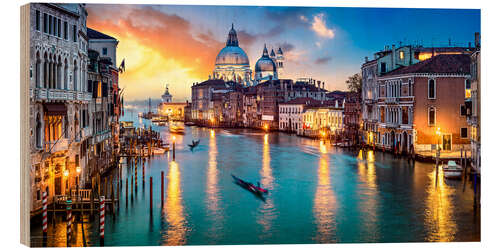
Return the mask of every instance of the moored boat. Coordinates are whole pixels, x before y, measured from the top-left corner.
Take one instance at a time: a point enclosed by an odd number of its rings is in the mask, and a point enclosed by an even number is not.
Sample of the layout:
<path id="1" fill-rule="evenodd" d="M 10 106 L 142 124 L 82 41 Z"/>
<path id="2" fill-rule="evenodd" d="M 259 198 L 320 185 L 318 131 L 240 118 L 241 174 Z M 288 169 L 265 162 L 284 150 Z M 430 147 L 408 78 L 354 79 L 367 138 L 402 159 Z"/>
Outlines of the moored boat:
<path id="1" fill-rule="evenodd" d="M 453 160 L 449 160 L 447 164 L 442 166 L 444 177 L 450 179 L 459 178 L 461 177 L 463 172 L 463 168 L 454 161 Z"/>
<path id="2" fill-rule="evenodd" d="M 184 134 L 184 128 L 179 126 L 172 126 L 171 125 L 170 130 L 171 133 Z"/>

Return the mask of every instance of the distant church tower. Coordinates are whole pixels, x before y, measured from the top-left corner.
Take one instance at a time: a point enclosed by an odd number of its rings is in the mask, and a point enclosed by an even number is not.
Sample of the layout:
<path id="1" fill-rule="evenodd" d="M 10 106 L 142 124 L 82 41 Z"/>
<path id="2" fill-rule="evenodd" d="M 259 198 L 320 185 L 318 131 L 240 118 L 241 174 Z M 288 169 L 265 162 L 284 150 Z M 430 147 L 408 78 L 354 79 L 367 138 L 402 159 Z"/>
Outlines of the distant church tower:
<path id="1" fill-rule="evenodd" d="M 284 69 L 283 65 L 284 59 L 283 53 L 281 47 L 279 47 L 275 60 L 276 60 L 278 75 L 279 76 L 281 77 L 283 73 Z"/>
<path id="2" fill-rule="evenodd" d="M 168 103 L 172 102 L 172 96 L 169 92 L 168 84 L 166 84 L 166 89 L 163 95 L 162 94 L 162 98 L 163 102 Z"/>

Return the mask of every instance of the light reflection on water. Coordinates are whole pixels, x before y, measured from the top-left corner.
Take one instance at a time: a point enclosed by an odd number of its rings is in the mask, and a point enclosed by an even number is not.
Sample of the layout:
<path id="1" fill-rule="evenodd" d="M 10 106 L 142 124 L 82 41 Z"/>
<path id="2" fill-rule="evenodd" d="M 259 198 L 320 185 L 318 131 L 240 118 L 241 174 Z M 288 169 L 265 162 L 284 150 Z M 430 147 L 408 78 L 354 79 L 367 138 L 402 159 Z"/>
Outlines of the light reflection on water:
<path id="1" fill-rule="evenodd" d="M 168 178 L 167 195 L 166 205 L 164 211 L 168 224 L 167 232 L 164 236 L 164 243 L 167 245 L 182 245 L 186 243 L 186 231 L 187 231 L 183 205 L 179 166 L 176 162 L 172 161 L 169 166 Z"/>
<path id="2" fill-rule="evenodd" d="M 270 232 L 272 225 L 273 220 L 276 216 L 276 211 L 274 206 L 274 202 L 272 197 L 272 193 L 274 190 L 274 179 L 271 167 L 271 160 L 269 144 L 269 135 L 270 134 L 266 133 L 263 138 L 262 149 L 262 167 L 260 173 L 261 178 L 260 182 L 263 188 L 268 189 L 269 194 L 266 198 L 265 202 L 260 205 L 259 210 L 260 213 L 258 218 L 258 222 L 262 227 L 262 233 L 259 237 L 263 239 L 267 239 L 272 236 L 272 232 Z"/>
<path id="3" fill-rule="evenodd" d="M 218 153 L 217 148 L 215 133 L 214 129 L 210 130 L 209 147 L 209 154 L 206 187 L 207 196 L 206 201 L 207 211 L 210 222 L 213 226 L 207 231 L 208 237 L 206 238 L 215 243 L 221 235 L 217 233 L 222 229 L 223 222 L 223 218 L 221 209 L 219 205 L 220 199 L 218 184 L 218 174 L 217 157 Z"/>
<path id="4" fill-rule="evenodd" d="M 317 189 L 314 197 L 314 211 L 318 235 L 315 237 L 317 242 L 322 243 L 337 242 L 335 235 L 336 227 L 335 215 L 336 217 L 336 200 L 335 195 L 332 189 L 330 178 L 330 165 L 327 147 L 323 141 L 321 141 L 319 147 L 321 154 L 319 161 L 318 171 L 317 176 L 318 180 Z"/>
<path id="5" fill-rule="evenodd" d="M 443 171 L 438 171 L 437 174 L 433 171 L 428 173 L 429 183 L 426 188 L 427 196 L 425 204 L 426 204 L 426 210 L 425 215 L 426 224 L 430 233 L 427 237 L 426 241 L 454 241 L 457 225 L 453 219 L 454 207 L 450 200 L 450 198 L 455 191 L 450 188 L 445 182 Z"/>

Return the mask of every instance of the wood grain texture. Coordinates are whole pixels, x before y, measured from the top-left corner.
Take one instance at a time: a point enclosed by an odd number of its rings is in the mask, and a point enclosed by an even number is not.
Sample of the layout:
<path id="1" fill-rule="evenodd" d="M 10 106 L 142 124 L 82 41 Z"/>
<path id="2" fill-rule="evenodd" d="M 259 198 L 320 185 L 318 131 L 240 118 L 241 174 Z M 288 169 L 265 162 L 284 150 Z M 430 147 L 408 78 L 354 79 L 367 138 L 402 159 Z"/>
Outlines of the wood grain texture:
<path id="1" fill-rule="evenodd" d="M 30 63 L 29 58 L 30 48 L 29 44 L 30 34 L 30 4 L 25 5 L 21 6 L 20 21 L 20 57 L 20 117 L 21 124 L 20 129 L 21 152 L 20 159 L 21 164 L 20 197 L 21 206 L 20 217 L 21 226 L 20 227 L 21 232 L 20 239 L 21 243 L 30 247 L 30 157 L 29 138 L 30 134 L 29 117 L 29 75 Z"/>

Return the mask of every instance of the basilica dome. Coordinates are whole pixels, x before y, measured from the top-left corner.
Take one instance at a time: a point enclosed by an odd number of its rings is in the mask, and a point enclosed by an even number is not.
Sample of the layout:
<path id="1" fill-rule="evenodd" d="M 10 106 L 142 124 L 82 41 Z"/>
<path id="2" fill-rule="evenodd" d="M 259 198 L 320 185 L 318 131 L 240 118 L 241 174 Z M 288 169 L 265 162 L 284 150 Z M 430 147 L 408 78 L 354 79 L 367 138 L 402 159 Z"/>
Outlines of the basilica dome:
<path id="1" fill-rule="evenodd" d="M 226 46 L 223 48 L 221 50 L 217 56 L 215 62 L 215 67 L 213 73 L 213 79 L 221 79 L 225 81 L 234 81 L 246 86 L 252 85 L 251 78 L 251 70 L 249 64 L 249 60 L 247 55 L 244 50 L 239 47 L 239 44 L 236 31 L 235 32 L 234 26 L 232 26 L 227 39 Z"/>
<path id="2" fill-rule="evenodd" d="M 215 64 L 218 65 L 249 65 L 249 60 L 245 52 L 240 47 L 236 46 L 225 46 L 219 53 L 216 58 L 216 60 Z"/>

